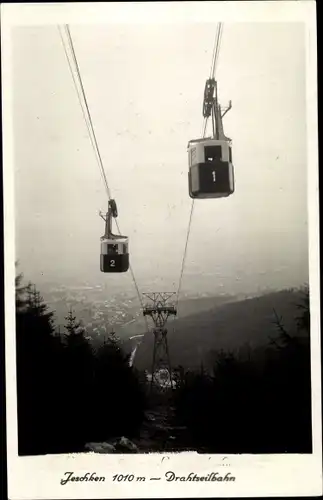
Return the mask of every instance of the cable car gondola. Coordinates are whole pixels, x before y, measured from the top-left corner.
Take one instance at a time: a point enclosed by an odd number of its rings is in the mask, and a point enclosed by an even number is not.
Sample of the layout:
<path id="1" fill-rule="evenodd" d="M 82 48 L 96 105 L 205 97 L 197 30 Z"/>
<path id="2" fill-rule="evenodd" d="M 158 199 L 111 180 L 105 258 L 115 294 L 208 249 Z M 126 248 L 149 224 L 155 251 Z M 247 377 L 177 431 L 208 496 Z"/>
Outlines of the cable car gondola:
<path id="1" fill-rule="evenodd" d="M 231 107 L 231 102 L 223 114 L 217 98 L 217 83 L 213 78 L 209 78 L 206 82 L 204 94 L 203 109 L 203 115 L 205 119 L 205 129 L 207 120 L 212 114 L 213 137 L 198 139 L 189 141 L 188 148 L 189 174 L 188 172 L 189 194 L 191 198 L 218 198 L 230 196 L 234 191 L 234 173 L 232 159 L 231 139 L 225 136 L 223 129 L 222 118 Z"/>
<path id="2" fill-rule="evenodd" d="M 116 218 L 118 214 L 116 204 L 114 200 L 109 200 L 109 209 L 105 217 L 101 213 L 100 215 L 105 221 L 105 234 L 100 239 L 101 243 L 100 262 L 100 271 L 106 273 L 119 273 L 128 271 L 129 267 L 129 242 L 127 236 L 117 235 L 112 234 L 111 223 L 112 217 Z"/>
<path id="3" fill-rule="evenodd" d="M 189 193 L 191 198 L 215 198 L 226 197 L 230 195 L 234 192 L 234 176 L 232 160 L 231 144 L 225 140 L 218 140 L 210 138 L 191 140 L 188 145 L 189 165 Z"/>

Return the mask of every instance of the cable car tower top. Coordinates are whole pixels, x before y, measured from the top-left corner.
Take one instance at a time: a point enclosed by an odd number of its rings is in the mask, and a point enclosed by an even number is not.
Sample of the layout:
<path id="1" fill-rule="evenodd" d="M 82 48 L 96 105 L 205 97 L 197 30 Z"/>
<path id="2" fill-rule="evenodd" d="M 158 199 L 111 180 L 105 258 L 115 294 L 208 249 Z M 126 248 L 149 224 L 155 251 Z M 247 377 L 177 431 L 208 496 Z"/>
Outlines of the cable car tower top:
<path id="1" fill-rule="evenodd" d="M 145 316 L 151 316 L 154 322 L 155 326 L 159 328 L 165 325 L 170 315 L 176 315 L 177 311 L 174 305 L 168 304 L 167 303 L 168 300 L 175 295 L 175 292 L 159 292 L 155 293 L 144 293 L 143 295 L 149 298 L 152 302 L 152 304 L 148 304 L 144 307 L 143 314 Z"/>

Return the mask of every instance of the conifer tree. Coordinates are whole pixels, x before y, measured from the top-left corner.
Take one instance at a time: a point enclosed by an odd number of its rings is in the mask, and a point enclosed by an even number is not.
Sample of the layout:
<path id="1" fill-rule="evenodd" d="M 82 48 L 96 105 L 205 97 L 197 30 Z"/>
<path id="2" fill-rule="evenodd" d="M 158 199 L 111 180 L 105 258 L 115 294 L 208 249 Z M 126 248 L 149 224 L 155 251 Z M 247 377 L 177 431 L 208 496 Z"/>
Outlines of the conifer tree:
<path id="1" fill-rule="evenodd" d="M 309 288 L 310 287 L 306 286 L 303 292 L 303 295 L 302 300 L 298 305 L 297 303 L 297 308 L 301 311 L 301 315 L 296 318 L 298 328 L 309 333 L 310 333 L 310 297 Z"/>
<path id="2" fill-rule="evenodd" d="M 26 285 L 22 285 L 23 277 L 23 273 L 18 273 L 15 278 L 16 306 L 16 312 L 17 314 L 23 311 L 26 305 Z"/>
<path id="3" fill-rule="evenodd" d="M 55 432 L 57 425 L 53 427 L 53 423 L 59 406 L 56 397 L 59 392 L 59 382 L 56 371 L 60 363 L 60 346 L 59 339 L 53 337 L 54 328 L 53 321 L 54 312 L 50 311 L 35 286 L 30 283 L 23 285 L 23 275 L 19 273 L 16 277 L 16 346 L 18 418 L 18 445 L 20 454 L 38 454 L 44 452 L 50 452 L 55 440 Z"/>
<path id="4" fill-rule="evenodd" d="M 93 380 L 94 360 L 92 348 L 90 343 L 86 336 L 86 330 L 77 319 L 72 308 L 70 308 L 66 317 L 64 340 L 65 340 L 65 354 L 66 382 L 72 389 L 65 402 L 66 416 L 65 422 L 68 434 L 67 438 L 70 444 L 71 449 L 77 450 L 79 446 L 84 446 L 87 440 L 91 440 L 91 435 L 90 416 L 93 403 L 92 395 L 93 393 Z"/>
<path id="5" fill-rule="evenodd" d="M 74 316 L 72 308 L 71 307 L 65 319 L 67 322 L 65 326 L 66 329 L 69 335 L 75 335 L 80 334 L 82 330 L 80 322 L 77 322 L 76 317 L 77 316 Z"/>
<path id="6" fill-rule="evenodd" d="M 95 358 L 95 408 L 94 406 L 96 440 L 104 440 L 111 436 L 122 435 L 129 437 L 138 430 L 143 418 L 143 413 L 145 401 L 143 392 L 138 379 L 134 371 L 129 365 L 129 357 L 125 355 L 115 334 L 109 335 L 97 352 Z M 131 412 L 131 418 L 128 417 Z"/>
<path id="7" fill-rule="evenodd" d="M 70 453 L 83 451 L 85 443 L 98 439 L 130 433 L 141 424 L 143 405 L 138 381 L 128 363 L 114 332 L 111 333 L 102 349 L 94 356 L 85 328 L 77 320 L 72 308 L 67 312 L 64 335 L 58 334 L 54 322 L 54 313 L 48 307 L 34 284 L 23 285 L 23 274 L 16 274 L 16 319 L 18 426 L 18 446 L 20 455 L 32 455 L 52 453 Z"/>
<path id="8" fill-rule="evenodd" d="M 90 344 L 88 340 L 85 336 L 86 332 L 84 327 L 81 324 L 76 318 L 71 307 L 66 318 L 65 316 L 66 323 L 64 327 L 67 332 L 64 336 L 67 348 L 70 350 L 74 350 L 75 355 L 77 351 L 77 355 L 82 357 L 81 352 L 86 357 L 92 357 L 92 349 Z"/>

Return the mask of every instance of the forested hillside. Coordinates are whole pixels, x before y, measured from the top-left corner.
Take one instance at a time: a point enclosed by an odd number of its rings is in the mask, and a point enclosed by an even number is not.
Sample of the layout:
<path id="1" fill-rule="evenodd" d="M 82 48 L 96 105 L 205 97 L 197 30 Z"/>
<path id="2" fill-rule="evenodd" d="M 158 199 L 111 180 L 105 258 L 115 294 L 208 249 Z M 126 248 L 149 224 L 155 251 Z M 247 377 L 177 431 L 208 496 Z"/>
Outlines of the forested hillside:
<path id="1" fill-rule="evenodd" d="M 285 328 L 298 335 L 302 335 L 295 326 L 295 307 L 302 299 L 302 290 L 284 290 L 277 292 L 272 292 L 258 297 L 222 304 L 218 304 L 215 297 L 213 309 L 209 298 L 207 310 L 169 321 L 168 342 L 173 366 L 182 365 L 187 368 L 199 367 L 202 362 L 208 366 L 210 354 L 213 350 L 237 350 L 257 347 L 267 344 L 271 337 L 277 337 L 277 329 L 275 324 L 277 317 L 283 317 Z M 152 335 L 146 335 L 136 353 L 135 364 L 139 369 L 150 369 L 154 339 Z M 176 325 L 176 330 L 172 329 Z"/>
<path id="2" fill-rule="evenodd" d="M 125 452 L 141 452 L 191 449 L 209 453 L 311 453 L 310 309 L 308 289 L 297 291 L 286 291 L 257 298 L 223 305 L 218 308 L 178 320 L 177 332 L 171 332 L 174 387 L 162 393 L 151 391 L 144 372 L 129 366 L 129 353 L 125 353 L 116 336 L 111 332 L 101 346 L 94 348 L 90 341 L 89 332 L 79 323 L 72 309 L 66 311 L 64 331 L 59 331 L 55 325 L 55 314 L 47 306 L 34 284 L 24 284 L 22 274 L 16 277 L 16 330 L 17 364 L 18 431 L 19 455 L 30 455 L 81 452 L 91 449 L 112 453 Z M 151 359 L 148 342 L 144 342 L 140 360 L 147 359 Z M 204 362 L 199 349 L 203 345 Z M 186 360 L 186 366 L 181 365 L 180 359 Z"/>

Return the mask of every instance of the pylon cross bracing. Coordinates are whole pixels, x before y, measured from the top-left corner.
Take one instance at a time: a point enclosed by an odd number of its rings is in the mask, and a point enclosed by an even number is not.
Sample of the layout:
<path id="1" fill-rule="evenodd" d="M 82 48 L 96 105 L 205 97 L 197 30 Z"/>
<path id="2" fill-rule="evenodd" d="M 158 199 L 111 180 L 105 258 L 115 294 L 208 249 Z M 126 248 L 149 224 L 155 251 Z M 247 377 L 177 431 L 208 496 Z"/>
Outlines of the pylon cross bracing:
<path id="1" fill-rule="evenodd" d="M 167 337 L 167 329 L 165 326 L 170 315 L 171 316 L 175 316 L 177 312 L 175 305 L 171 303 L 171 299 L 175 294 L 175 292 L 155 292 L 153 293 L 145 293 L 144 296 L 150 300 L 143 309 L 144 316 L 149 316 L 152 318 L 154 325 L 153 334 L 154 332 L 154 342 L 153 357 L 151 377 L 151 388 L 154 386 L 159 389 L 165 389 L 170 386 L 173 387 L 173 383 L 172 374 L 169 351 Z"/>

